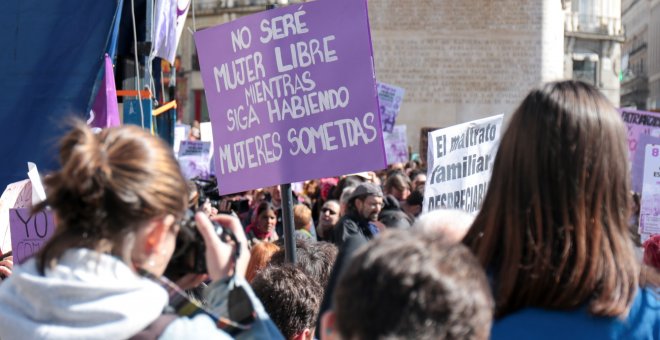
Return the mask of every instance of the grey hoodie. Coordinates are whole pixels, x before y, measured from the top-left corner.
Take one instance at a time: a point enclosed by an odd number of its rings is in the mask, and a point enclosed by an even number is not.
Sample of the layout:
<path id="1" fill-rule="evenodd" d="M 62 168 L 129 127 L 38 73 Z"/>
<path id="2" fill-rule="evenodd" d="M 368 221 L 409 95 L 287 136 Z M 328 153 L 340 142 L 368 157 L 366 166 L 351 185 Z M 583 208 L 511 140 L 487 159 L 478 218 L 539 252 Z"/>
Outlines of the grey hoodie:
<path id="1" fill-rule="evenodd" d="M 86 249 L 74 249 L 66 252 L 60 259 L 55 267 L 46 271 L 45 276 L 37 272 L 34 259 L 16 267 L 11 277 L 0 284 L 0 338 L 4 340 L 26 339 L 126 339 L 144 329 L 161 314 L 168 301 L 167 293 L 161 286 L 150 280 L 137 275 L 121 261 L 111 256 L 102 254 Z M 172 322 L 161 335 L 161 339 L 173 338 L 230 338 L 227 334 L 218 329 L 210 318 L 205 315 L 200 315 L 192 319 L 181 317 Z M 257 337 L 282 338 L 264 311 L 261 304 L 257 299 L 254 303 L 260 318 L 254 330 L 268 331 Z M 218 296 L 226 295 L 218 287 Z"/>

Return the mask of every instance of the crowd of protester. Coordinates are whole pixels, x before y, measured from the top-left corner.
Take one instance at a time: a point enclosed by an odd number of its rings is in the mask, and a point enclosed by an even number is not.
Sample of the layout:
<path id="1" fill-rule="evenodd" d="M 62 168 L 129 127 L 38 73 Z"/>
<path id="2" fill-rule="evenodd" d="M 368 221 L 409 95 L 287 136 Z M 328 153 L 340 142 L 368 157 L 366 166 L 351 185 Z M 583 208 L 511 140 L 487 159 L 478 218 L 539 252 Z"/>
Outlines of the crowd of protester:
<path id="1" fill-rule="evenodd" d="M 530 92 L 510 117 L 498 149 L 487 194 L 477 215 L 443 209 L 421 214 L 427 173 L 421 162 L 391 164 L 387 169 L 307 181 L 292 191 L 296 263 L 286 261 L 281 188 L 276 186 L 220 197 L 214 183 L 183 179 L 168 144 L 135 127 L 125 126 L 106 129 L 96 134 L 80 122 L 61 140 L 61 170 L 44 177 L 48 198 L 33 210 L 52 209 L 57 219 L 57 232 L 33 259 L 13 268 L 11 256 L 0 260 L 0 339 L 53 338 L 151 338 L 366 339 L 660 339 L 660 234 L 637 244 L 625 129 L 617 111 L 596 89 L 579 81 L 552 82 Z M 185 242 L 184 231 L 194 239 Z"/>

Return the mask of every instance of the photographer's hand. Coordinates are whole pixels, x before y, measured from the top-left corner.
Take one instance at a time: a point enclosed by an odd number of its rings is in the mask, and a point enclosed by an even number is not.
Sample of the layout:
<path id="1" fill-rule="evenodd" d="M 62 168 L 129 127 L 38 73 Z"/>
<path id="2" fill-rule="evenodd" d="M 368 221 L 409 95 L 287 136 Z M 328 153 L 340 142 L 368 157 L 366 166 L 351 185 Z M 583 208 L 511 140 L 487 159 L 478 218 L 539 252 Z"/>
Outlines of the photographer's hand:
<path id="1" fill-rule="evenodd" d="M 8 256 L 0 261 L 0 281 L 7 278 L 12 275 L 13 263 L 13 256 Z"/>
<path id="2" fill-rule="evenodd" d="M 206 256 L 208 273 L 213 281 L 220 280 L 233 274 L 234 267 L 234 263 L 235 244 L 229 244 L 221 241 L 215 233 L 212 223 L 206 215 L 198 212 L 195 216 L 196 223 L 206 245 Z M 222 215 L 213 216 L 213 220 L 233 232 L 242 249 L 239 257 L 235 266 L 238 275 L 244 276 L 249 260 L 250 254 L 247 247 L 247 240 L 240 221 L 235 216 L 226 215 Z"/>

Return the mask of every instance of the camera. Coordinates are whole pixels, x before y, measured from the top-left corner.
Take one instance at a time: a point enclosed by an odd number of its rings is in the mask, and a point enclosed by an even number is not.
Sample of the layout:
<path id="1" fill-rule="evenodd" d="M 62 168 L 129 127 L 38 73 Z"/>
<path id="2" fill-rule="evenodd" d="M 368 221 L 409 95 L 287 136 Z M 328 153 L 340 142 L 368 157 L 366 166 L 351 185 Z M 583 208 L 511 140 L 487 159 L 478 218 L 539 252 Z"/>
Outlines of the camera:
<path id="1" fill-rule="evenodd" d="M 184 217 L 180 223 L 180 229 L 176 239 L 176 244 L 174 253 L 165 271 L 165 276 L 173 280 L 177 279 L 188 273 L 199 273 L 197 274 L 207 273 L 207 267 L 205 254 L 206 252 L 206 246 L 202 236 L 198 230 L 194 217 L 195 211 L 191 209 L 187 209 Z M 212 221 L 215 233 L 221 241 L 226 242 L 235 241 L 235 237 L 231 231 L 217 223 Z"/>
<path id="2" fill-rule="evenodd" d="M 244 198 L 237 199 L 237 197 L 225 196 L 220 196 L 217 186 L 217 178 L 212 176 L 210 179 L 206 179 L 196 178 L 191 180 L 195 185 L 198 201 L 197 206 L 201 206 L 208 203 L 214 208 L 221 213 L 229 214 L 234 213 L 239 215 L 250 210 L 249 200 Z"/>

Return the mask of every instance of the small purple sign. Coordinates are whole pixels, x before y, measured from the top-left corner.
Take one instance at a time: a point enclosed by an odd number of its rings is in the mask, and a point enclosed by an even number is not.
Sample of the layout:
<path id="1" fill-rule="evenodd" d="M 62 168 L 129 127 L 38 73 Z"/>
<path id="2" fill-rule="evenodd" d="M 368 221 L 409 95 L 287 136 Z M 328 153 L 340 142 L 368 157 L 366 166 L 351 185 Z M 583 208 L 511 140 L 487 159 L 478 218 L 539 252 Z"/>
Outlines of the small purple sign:
<path id="1" fill-rule="evenodd" d="M 267 11 L 241 18 L 226 24 L 196 32 L 195 39 L 213 129 L 215 168 L 221 195 L 262 187 L 382 168 L 386 166 L 381 123 L 378 105 L 372 47 L 370 37 L 366 0 L 318 0 Z"/>
<path id="2" fill-rule="evenodd" d="M 30 215 L 30 209 L 25 208 L 9 210 L 9 221 L 14 262 L 20 264 L 24 262 L 39 251 L 44 243 L 51 237 L 55 230 L 55 226 L 52 213 L 45 211 L 40 212 L 34 215 Z"/>
<path id="3" fill-rule="evenodd" d="M 640 136 L 643 135 L 649 135 L 653 137 L 660 137 L 660 113 L 634 110 L 632 109 L 624 109 L 619 109 L 623 120 L 627 127 L 627 131 L 629 148 L 629 160 L 633 163 L 636 152 L 639 146 Z M 644 151 L 642 145 L 642 153 Z"/>

